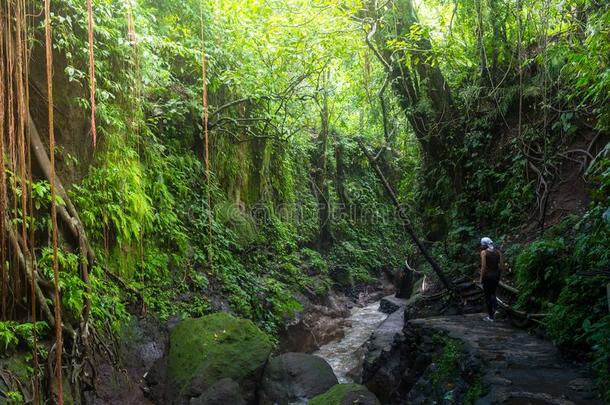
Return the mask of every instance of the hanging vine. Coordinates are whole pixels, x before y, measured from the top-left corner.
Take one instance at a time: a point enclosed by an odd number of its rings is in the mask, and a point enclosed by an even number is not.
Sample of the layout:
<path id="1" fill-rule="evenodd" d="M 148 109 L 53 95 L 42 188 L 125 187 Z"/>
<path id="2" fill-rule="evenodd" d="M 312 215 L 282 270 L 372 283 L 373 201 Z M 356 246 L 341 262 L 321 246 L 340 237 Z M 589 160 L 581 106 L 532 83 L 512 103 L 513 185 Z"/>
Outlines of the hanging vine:
<path id="1" fill-rule="evenodd" d="M 95 88 L 95 70 L 94 47 L 94 29 L 92 0 L 87 0 L 88 28 L 88 39 L 89 61 L 89 87 L 90 93 L 91 127 L 92 139 L 94 148 L 95 148 L 97 139 L 96 118 Z"/>
<path id="2" fill-rule="evenodd" d="M 56 202 L 55 167 L 55 149 L 53 95 L 53 76 L 52 72 L 53 66 L 52 43 L 52 24 L 50 14 L 50 0 L 45 0 L 45 6 L 44 10 L 45 20 L 45 44 L 48 111 L 49 150 L 51 175 L 50 184 L 53 258 L 54 295 L 55 339 L 55 370 L 58 401 L 59 405 L 63 405 L 62 366 L 63 339 L 61 321 L 61 302 L 59 284 L 58 249 L 57 213 Z"/>
<path id="3" fill-rule="evenodd" d="M 7 318 L 7 295 L 8 281 L 6 264 L 6 236 L 5 223 L 4 219 L 7 214 L 6 210 L 7 204 L 6 196 L 5 161 L 4 162 L 5 150 L 4 142 L 5 114 L 5 90 L 5 77 L 8 77 L 5 73 L 5 44 L 3 41 L 0 45 L 0 257 L 1 283 L 1 317 L 4 322 Z M 6 38 L 5 31 L 5 24 L 6 18 L 4 6 L 0 7 L 0 38 Z"/>
<path id="4" fill-rule="evenodd" d="M 211 180 L 210 165 L 209 142 L 209 130 L 208 126 L 209 122 L 208 99 L 207 80 L 207 69 L 205 43 L 204 22 L 203 2 L 200 2 L 201 36 L 201 48 L 202 86 L 202 122 L 204 134 L 204 154 L 207 189 L 208 217 L 208 259 L 211 266 L 213 261 L 212 254 L 212 216 L 211 193 Z"/>
<path id="5" fill-rule="evenodd" d="M 19 118 L 22 135 L 20 148 L 23 222 L 22 227 L 22 237 L 24 241 L 24 250 L 31 252 L 26 256 L 30 263 L 30 274 L 29 278 L 30 296 L 30 314 L 32 325 L 32 352 L 33 372 L 32 387 L 34 404 L 38 404 L 40 398 L 39 385 L 40 387 L 39 374 L 37 315 L 36 281 L 37 273 L 35 255 L 33 251 L 35 244 L 35 229 L 33 195 L 33 178 L 31 156 L 31 139 L 29 135 L 27 118 L 29 109 L 29 64 L 30 54 L 26 0 L 19 0 L 16 20 L 18 41 L 18 50 L 21 60 L 20 64 L 22 73 L 20 80 L 22 84 Z"/>

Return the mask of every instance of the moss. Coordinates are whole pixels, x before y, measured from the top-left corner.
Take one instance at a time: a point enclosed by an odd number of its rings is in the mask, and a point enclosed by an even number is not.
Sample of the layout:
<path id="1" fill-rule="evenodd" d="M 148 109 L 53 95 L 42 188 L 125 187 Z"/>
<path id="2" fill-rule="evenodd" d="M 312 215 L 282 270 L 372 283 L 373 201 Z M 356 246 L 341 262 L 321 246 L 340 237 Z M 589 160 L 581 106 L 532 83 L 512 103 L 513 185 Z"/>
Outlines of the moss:
<path id="1" fill-rule="evenodd" d="M 359 402 L 357 398 L 350 398 L 348 394 L 355 394 L 362 392 L 368 394 L 371 398 L 373 395 L 363 385 L 353 384 L 338 384 L 334 386 L 326 392 L 315 397 L 309 402 L 309 405 L 341 405 L 345 403 L 354 404 L 358 404 Z M 381 403 L 377 400 L 375 400 L 377 404 Z"/>
<path id="2" fill-rule="evenodd" d="M 482 382 L 480 376 L 477 376 L 476 380 L 470 385 L 464 396 L 463 401 L 464 404 L 467 405 L 476 403 L 477 400 L 485 395 L 485 389 Z"/>
<path id="3" fill-rule="evenodd" d="M 251 321 L 237 318 L 229 314 L 220 312 L 196 319 L 185 319 L 172 331 L 170 339 L 170 349 L 168 363 L 168 377 L 170 382 L 178 387 L 180 391 L 185 389 L 195 376 L 203 378 L 206 384 L 212 384 L 223 378 L 230 378 L 239 381 L 253 374 L 264 365 L 272 349 L 272 344 L 268 336 L 255 326 Z"/>
<path id="4" fill-rule="evenodd" d="M 0 399 L 0 404 L 24 404 L 23 396 L 27 397 L 31 395 L 29 382 L 30 383 L 32 379 L 31 354 L 29 353 L 20 352 L 14 354 L 7 358 L 0 359 L 0 369 L 9 373 L 14 379 L 9 379 L 9 386 L 6 380 L 0 379 L 0 390 L 6 393 L 7 400 Z M 64 375 L 63 380 L 64 404 L 71 405 L 76 403 L 68 377 Z M 55 378 L 52 381 L 52 391 L 56 392 Z"/>
<path id="5" fill-rule="evenodd" d="M 21 352 L 20 353 L 16 353 L 6 358 L 0 360 L 0 369 L 9 371 L 17 380 L 22 382 L 26 382 L 30 380 L 31 377 L 30 366 L 28 362 L 28 358 L 29 354 Z M 2 386 L 4 389 L 5 387 L 3 384 Z"/>
<path id="6" fill-rule="evenodd" d="M 134 277 L 135 272 L 141 265 L 141 259 L 139 249 L 136 243 L 121 243 L 123 244 L 118 244 L 112 247 L 109 257 L 109 264 L 119 275 L 130 278 Z"/>
<path id="7" fill-rule="evenodd" d="M 431 374 L 431 379 L 434 385 L 438 387 L 444 386 L 451 383 L 458 378 L 460 373 L 459 366 L 460 353 L 462 352 L 462 343 L 446 336 L 436 336 L 437 345 L 441 346 L 441 351 L 433 357 L 433 361 L 437 366 Z"/>

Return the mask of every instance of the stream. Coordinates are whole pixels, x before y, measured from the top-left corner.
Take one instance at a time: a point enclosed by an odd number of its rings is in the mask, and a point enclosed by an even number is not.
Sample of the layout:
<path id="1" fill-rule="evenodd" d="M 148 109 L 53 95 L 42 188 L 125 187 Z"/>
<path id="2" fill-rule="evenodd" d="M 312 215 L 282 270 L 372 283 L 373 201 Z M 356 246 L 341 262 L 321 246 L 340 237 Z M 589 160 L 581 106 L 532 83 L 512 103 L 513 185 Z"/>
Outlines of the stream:
<path id="1" fill-rule="evenodd" d="M 355 378 L 359 379 L 361 370 L 360 370 L 364 354 L 362 347 L 367 341 L 376 328 L 389 316 L 379 311 L 380 301 L 376 301 L 363 307 L 356 307 L 352 308 L 350 317 L 348 319 L 351 323 L 351 327 L 347 328 L 345 332 L 345 336 L 341 339 L 327 344 L 323 346 L 314 354 L 326 360 L 331 366 L 340 383 L 345 383 L 356 382 Z"/>

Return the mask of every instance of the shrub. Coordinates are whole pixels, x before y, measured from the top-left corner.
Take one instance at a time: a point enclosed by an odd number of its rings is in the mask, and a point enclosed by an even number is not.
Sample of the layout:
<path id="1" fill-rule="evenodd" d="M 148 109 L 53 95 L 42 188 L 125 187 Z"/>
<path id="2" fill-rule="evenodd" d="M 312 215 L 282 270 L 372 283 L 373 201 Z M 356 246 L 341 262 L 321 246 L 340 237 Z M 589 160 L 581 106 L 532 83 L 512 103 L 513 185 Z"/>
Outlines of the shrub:
<path id="1" fill-rule="evenodd" d="M 532 243 L 524 248 L 517 258 L 515 267 L 517 284 L 520 291 L 518 305 L 533 310 L 540 310 L 546 303 L 555 301 L 564 285 L 566 276 L 570 271 L 570 259 L 566 242 L 561 238 L 543 239 Z"/>

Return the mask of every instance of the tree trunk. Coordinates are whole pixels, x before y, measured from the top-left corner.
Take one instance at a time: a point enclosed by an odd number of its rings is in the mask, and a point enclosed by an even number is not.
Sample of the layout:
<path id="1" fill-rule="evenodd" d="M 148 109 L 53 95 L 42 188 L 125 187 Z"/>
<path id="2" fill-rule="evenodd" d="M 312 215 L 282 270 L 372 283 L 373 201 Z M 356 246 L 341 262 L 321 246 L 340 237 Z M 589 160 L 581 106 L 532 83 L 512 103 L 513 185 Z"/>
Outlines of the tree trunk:
<path id="1" fill-rule="evenodd" d="M 82 252 L 91 263 L 94 259 L 94 254 L 86 236 L 83 226 L 76 209 L 72 203 L 57 174 L 54 181 L 58 196 L 64 201 L 65 205 L 58 204 L 57 209 L 61 220 L 67 227 L 71 235 L 74 239 L 74 245 L 82 239 L 84 251 Z M 28 129 L 29 131 L 32 151 L 36 162 L 46 179 L 51 182 L 51 171 L 50 160 L 38 131 L 30 114 L 28 112 Z"/>
<path id="2" fill-rule="evenodd" d="M 409 39 L 408 35 L 413 25 L 419 23 L 412 0 L 395 0 L 378 10 L 376 1 L 370 0 L 368 12 L 373 25 L 367 37 L 367 42 L 384 66 L 393 88 L 406 115 L 424 151 L 424 156 L 438 162 L 444 160 L 453 146 L 452 126 L 455 115 L 453 101 L 449 87 L 440 69 L 433 64 L 432 44 L 430 38 L 423 35 L 415 42 Z M 404 40 L 408 45 L 400 49 L 390 48 L 387 44 L 389 37 Z M 419 108 L 424 100 L 430 104 L 431 109 L 425 110 Z M 381 19 L 384 23 L 382 29 L 378 29 Z"/>
<path id="3" fill-rule="evenodd" d="M 405 209 L 401 205 L 393 189 L 387 180 L 373 157 L 369 152 L 365 145 L 359 142 L 360 147 L 369 162 L 373 168 L 377 176 L 382 183 L 396 208 L 404 229 L 422 254 L 431 266 L 434 271 L 445 288 L 455 296 L 453 297 L 458 297 L 459 293 L 454 285 L 445 274 L 441 267 L 436 261 L 422 242 L 417 236 L 410 222 Z"/>
<path id="4" fill-rule="evenodd" d="M 318 202 L 319 237 L 317 242 L 319 248 L 323 250 L 327 249 L 332 243 L 331 218 L 331 210 L 328 186 L 326 179 L 327 175 L 327 155 L 329 132 L 329 115 L 327 94 L 324 94 L 320 113 L 321 121 L 321 126 L 317 142 L 317 149 L 315 153 L 312 178 L 313 178 L 313 191 L 317 198 Z"/>
<path id="5" fill-rule="evenodd" d="M 332 131 L 334 147 L 335 163 L 335 189 L 341 205 L 340 210 L 345 213 L 349 213 L 351 206 L 351 201 L 345 187 L 345 182 L 347 178 L 347 174 L 344 159 L 344 146 L 340 140 L 337 131 Z"/>

